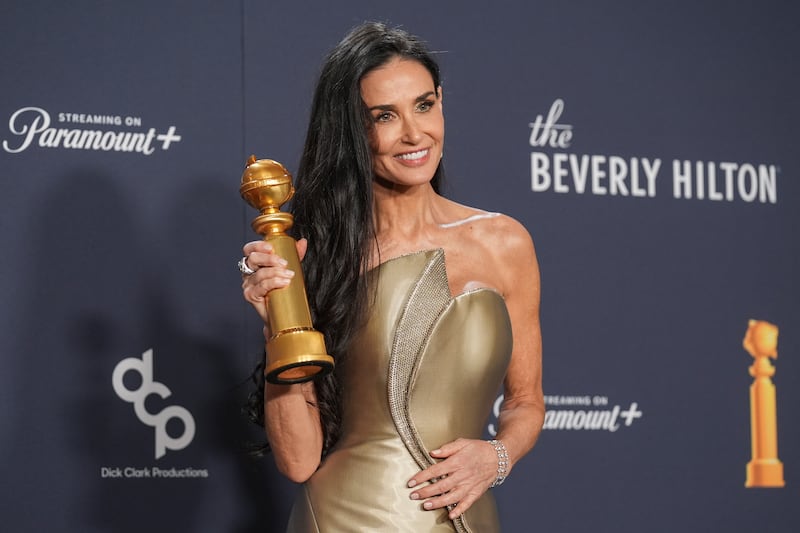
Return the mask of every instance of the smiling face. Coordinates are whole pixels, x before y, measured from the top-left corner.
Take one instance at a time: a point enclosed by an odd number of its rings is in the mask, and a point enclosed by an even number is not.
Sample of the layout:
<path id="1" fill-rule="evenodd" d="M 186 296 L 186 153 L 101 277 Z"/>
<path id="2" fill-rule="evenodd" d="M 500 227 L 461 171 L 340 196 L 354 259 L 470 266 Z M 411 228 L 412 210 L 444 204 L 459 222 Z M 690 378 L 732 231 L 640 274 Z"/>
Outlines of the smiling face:
<path id="1" fill-rule="evenodd" d="M 417 61 L 395 58 L 383 66 L 371 71 L 362 78 L 360 85 L 362 99 L 368 108 L 373 121 L 370 133 L 370 142 L 373 153 L 373 167 L 376 177 L 398 185 L 411 186 L 429 183 L 440 163 L 444 133 L 444 121 L 442 109 L 441 88 L 435 87 L 431 75 L 425 67 Z"/>

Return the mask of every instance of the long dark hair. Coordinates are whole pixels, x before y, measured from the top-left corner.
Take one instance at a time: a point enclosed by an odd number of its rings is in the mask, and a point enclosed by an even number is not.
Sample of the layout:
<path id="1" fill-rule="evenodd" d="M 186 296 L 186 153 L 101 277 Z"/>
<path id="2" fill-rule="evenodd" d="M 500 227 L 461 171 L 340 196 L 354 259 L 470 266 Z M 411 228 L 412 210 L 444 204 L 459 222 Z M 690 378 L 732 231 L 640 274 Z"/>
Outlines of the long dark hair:
<path id="1" fill-rule="evenodd" d="M 396 57 L 417 61 L 429 71 L 436 89 L 440 86 L 439 67 L 422 40 L 398 28 L 390 28 L 381 23 L 367 22 L 353 29 L 329 54 L 324 64 L 315 90 L 304 148 L 296 177 L 296 190 L 291 209 L 295 218 L 294 235 L 308 239 L 308 250 L 302 263 L 315 330 L 324 332 L 327 350 L 335 359 L 339 369 L 351 338 L 362 323 L 368 304 L 368 294 L 364 272 L 370 269 L 375 235 L 372 206 L 373 162 L 368 135 L 373 121 L 361 97 L 360 82 L 365 75 Z M 339 381 L 334 373 L 315 381 L 324 437 L 323 457 L 338 440 L 341 422 Z M 258 423 L 263 425 L 263 376 L 257 371 L 255 378 L 259 389 L 251 397 L 250 415 Z M 443 177 L 441 163 L 431 181 L 435 191 L 439 191 Z"/>

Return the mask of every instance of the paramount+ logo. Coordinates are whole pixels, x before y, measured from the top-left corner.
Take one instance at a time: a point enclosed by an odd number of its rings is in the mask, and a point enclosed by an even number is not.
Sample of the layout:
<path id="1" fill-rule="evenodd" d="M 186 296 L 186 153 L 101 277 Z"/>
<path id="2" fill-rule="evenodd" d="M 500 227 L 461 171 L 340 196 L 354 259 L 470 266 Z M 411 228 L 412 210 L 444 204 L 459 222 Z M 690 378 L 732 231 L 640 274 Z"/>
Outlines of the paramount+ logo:
<path id="1" fill-rule="evenodd" d="M 167 130 L 158 130 L 152 127 L 144 128 L 142 117 L 129 115 L 59 112 L 52 115 L 43 108 L 30 106 L 21 108 L 14 112 L 8 120 L 8 133 L 3 134 L 2 150 L 11 154 L 18 154 L 34 147 L 49 149 L 60 149 L 107 152 L 125 152 L 148 156 L 159 150 L 165 151 L 183 139 L 175 125 L 171 125 Z"/>
<path id="2" fill-rule="evenodd" d="M 167 449 L 175 451 L 186 448 L 193 440 L 195 433 L 195 420 L 187 409 L 178 405 L 170 405 L 155 413 L 149 412 L 145 405 L 147 398 L 154 394 L 163 399 L 171 397 L 171 390 L 164 384 L 154 380 L 153 373 L 153 350 L 149 349 L 143 353 L 141 358 L 130 357 L 119 362 L 114 369 L 112 376 L 112 382 L 115 393 L 123 400 L 133 404 L 134 411 L 138 419 L 144 424 L 153 428 L 155 433 L 155 458 L 159 459 L 166 454 Z M 182 433 L 176 437 L 171 436 L 167 430 L 167 425 L 172 418 L 178 418 L 183 424 Z M 125 375 L 130 372 L 134 372 L 139 375 L 141 382 L 137 388 L 129 390 L 124 381 Z"/>

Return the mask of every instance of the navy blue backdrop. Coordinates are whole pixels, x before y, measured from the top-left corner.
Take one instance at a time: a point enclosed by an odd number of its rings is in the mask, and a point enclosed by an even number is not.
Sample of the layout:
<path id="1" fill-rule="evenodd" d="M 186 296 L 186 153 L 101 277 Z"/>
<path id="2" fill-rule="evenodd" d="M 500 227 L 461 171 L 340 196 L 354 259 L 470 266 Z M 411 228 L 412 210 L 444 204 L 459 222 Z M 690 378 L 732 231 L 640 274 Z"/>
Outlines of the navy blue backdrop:
<path id="1" fill-rule="evenodd" d="M 263 437 L 239 413 L 262 342 L 259 320 L 241 299 L 236 263 L 254 213 L 238 196 L 239 179 L 248 154 L 277 159 L 294 171 L 299 156 L 313 84 L 323 57 L 349 28 L 365 20 L 385 20 L 425 37 L 442 62 L 447 135 L 447 194 L 458 201 L 516 217 L 531 231 L 542 270 L 542 315 L 548 419 L 538 445 L 497 492 L 505 532 L 798 531 L 800 436 L 795 420 L 800 404 L 800 244 L 793 231 L 800 221 L 798 70 L 798 9 L 792 2 L 472 2 L 433 3 L 210 1 L 124 2 L 35 0 L 0 4 L 0 410 L 3 495 L 0 501 L 2 531 L 110 532 L 159 531 L 216 532 L 282 531 L 296 487 L 279 476 L 269 459 L 250 459 L 245 448 Z M 745 488 L 745 465 L 750 459 L 749 357 L 741 343 L 750 318 L 770 321 L 780 327 L 776 367 L 778 451 L 787 485 L 782 488 Z"/>

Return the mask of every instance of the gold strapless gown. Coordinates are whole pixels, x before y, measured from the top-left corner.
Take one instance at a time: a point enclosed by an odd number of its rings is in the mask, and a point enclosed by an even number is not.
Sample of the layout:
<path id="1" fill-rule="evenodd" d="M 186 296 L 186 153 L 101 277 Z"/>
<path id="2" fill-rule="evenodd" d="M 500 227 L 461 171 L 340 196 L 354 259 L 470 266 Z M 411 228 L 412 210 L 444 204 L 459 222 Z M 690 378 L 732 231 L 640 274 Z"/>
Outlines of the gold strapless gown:
<path id="1" fill-rule="evenodd" d="M 511 325 L 502 295 L 491 289 L 473 290 L 452 298 L 448 286 L 443 250 L 427 250 L 391 259 L 368 273 L 369 283 L 377 289 L 369 320 L 355 340 L 345 360 L 336 368 L 344 390 L 342 438 L 303 488 L 293 508 L 287 532 L 293 533 L 394 532 L 422 533 L 433 532 L 463 532 L 490 533 L 500 531 L 493 495 L 485 493 L 463 516 L 451 522 L 445 510 L 424 511 L 419 501 L 410 500 L 406 482 L 416 473 L 434 462 L 428 452 L 459 437 L 480 439 L 509 361 L 512 347 Z"/>

